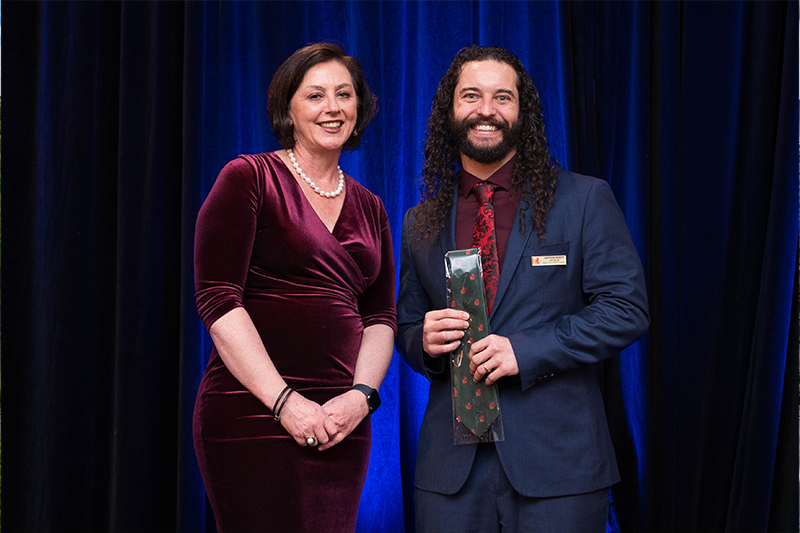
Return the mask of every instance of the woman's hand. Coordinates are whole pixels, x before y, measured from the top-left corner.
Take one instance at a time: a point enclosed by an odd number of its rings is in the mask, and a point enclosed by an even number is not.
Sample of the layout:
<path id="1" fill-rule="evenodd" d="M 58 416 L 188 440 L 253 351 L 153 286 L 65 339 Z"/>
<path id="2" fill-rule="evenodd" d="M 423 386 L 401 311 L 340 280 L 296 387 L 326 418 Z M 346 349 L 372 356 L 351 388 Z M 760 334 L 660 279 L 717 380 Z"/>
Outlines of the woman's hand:
<path id="1" fill-rule="evenodd" d="M 335 424 L 337 431 L 335 435 L 331 435 L 331 439 L 325 443 L 320 443 L 320 451 L 328 449 L 339 443 L 356 428 L 369 413 L 369 408 L 364 394 L 357 390 L 350 390 L 331 399 L 322 406 L 323 410 Z"/>
<path id="2" fill-rule="evenodd" d="M 338 438 L 339 431 L 337 425 L 318 403 L 309 400 L 294 390 L 286 401 L 280 413 L 280 423 L 299 445 L 308 446 L 307 437 L 314 437 L 321 447 L 332 440 Z"/>

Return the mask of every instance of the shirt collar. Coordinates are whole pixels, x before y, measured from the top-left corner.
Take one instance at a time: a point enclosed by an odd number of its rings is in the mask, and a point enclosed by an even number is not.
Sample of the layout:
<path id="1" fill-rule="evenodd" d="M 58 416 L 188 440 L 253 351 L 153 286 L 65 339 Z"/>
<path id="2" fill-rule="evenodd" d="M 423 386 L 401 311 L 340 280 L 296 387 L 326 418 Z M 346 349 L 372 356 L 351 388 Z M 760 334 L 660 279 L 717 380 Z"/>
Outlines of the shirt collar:
<path id="1" fill-rule="evenodd" d="M 475 184 L 484 181 L 492 182 L 500 188 L 507 190 L 511 190 L 511 176 L 516 157 L 516 153 L 508 162 L 485 180 L 481 180 L 467 171 L 461 169 L 460 188 L 460 193 L 465 199 L 471 192 Z"/>

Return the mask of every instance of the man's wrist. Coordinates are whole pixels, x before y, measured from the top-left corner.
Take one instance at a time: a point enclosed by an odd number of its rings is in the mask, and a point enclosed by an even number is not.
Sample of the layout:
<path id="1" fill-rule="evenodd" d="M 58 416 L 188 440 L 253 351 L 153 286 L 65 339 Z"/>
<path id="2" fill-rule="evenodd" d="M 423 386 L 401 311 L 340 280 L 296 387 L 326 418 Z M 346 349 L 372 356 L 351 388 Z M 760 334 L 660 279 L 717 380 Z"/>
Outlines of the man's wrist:
<path id="1" fill-rule="evenodd" d="M 423 364 L 426 370 L 431 374 L 441 374 L 445 369 L 446 358 L 440 356 L 436 357 L 432 356 L 426 352 L 423 352 Z"/>

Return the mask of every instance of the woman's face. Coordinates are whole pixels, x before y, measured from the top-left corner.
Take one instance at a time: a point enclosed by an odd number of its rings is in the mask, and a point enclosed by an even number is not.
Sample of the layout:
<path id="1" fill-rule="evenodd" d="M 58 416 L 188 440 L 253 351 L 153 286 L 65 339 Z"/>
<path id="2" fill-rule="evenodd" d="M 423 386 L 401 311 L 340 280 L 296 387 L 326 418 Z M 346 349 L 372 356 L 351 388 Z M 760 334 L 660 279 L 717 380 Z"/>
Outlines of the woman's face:
<path id="1" fill-rule="evenodd" d="M 324 151 L 340 151 L 354 130 L 357 116 L 357 98 L 351 77 L 346 67 L 337 60 L 316 65 L 308 70 L 290 102 L 289 115 L 294 127 L 295 149 L 300 148 L 308 153 Z"/>

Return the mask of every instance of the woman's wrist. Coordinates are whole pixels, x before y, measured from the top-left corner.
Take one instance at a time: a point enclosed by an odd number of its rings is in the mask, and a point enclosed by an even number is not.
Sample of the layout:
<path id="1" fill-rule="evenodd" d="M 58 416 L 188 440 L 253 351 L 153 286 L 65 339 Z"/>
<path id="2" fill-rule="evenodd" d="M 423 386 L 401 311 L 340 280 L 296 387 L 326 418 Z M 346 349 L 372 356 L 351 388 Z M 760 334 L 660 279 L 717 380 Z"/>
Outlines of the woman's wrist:
<path id="1" fill-rule="evenodd" d="M 369 406 L 367 402 L 364 394 L 358 390 L 354 389 L 350 389 L 345 393 L 346 397 L 349 394 L 351 403 L 361 418 L 366 418 L 370 413 Z"/>
<path id="2" fill-rule="evenodd" d="M 281 392 L 277 397 L 274 404 L 272 410 L 274 418 L 276 422 L 280 420 L 280 414 L 285 404 L 289 397 L 295 390 L 287 385 Z"/>

